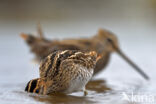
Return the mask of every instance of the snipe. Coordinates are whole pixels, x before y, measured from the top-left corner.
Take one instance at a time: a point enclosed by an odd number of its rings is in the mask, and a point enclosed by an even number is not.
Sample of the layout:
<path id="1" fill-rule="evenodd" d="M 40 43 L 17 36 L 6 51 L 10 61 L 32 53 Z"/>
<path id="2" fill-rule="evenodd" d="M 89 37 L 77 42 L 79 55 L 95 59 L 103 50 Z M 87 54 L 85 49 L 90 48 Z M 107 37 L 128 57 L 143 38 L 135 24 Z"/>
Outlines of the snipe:
<path id="1" fill-rule="evenodd" d="M 85 89 L 85 86 L 92 77 L 94 69 L 95 66 L 97 61 L 101 58 L 101 55 L 97 56 L 97 53 L 94 51 L 86 52 L 78 51 L 66 50 L 64 51 L 56 51 L 47 56 L 43 61 L 40 66 L 40 70 L 39 68 L 40 74 L 40 78 L 34 79 L 29 81 L 25 89 L 25 91 L 34 93 L 43 94 L 45 95 L 57 92 L 66 93 L 70 93 L 78 91 L 84 91 L 85 96 L 87 93 Z"/>
<path id="2" fill-rule="evenodd" d="M 112 33 L 106 30 L 102 29 L 100 29 L 96 35 L 92 37 L 88 38 L 73 39 L 55 40 L 49 40 L 44 38 L 42 31 L 39 24 L 38 29 L 38 31 L 39 37 L 35 37 L 34 35 L 30 34 L 26 34 L 22 33 L 21 35 L 22 37 L 27 43 L 30 47 L 32 52 L 36 55 L 38 60 L 42 60 L 43 59 L 52 52 L 58 50 L 72 50 L 91 51 L 95 51 L 99 54 L 102 54 L 102 58 L 98 60 L 96 65 L 95 67 L 94 74 L 96 74 L 104 69 L 107 65 L 109 61 L 111 53 L 114 52 L 118 53 L 121 57 L 131 65 L 137 71 L 146 79 L 149 79 L 149 77 L 133 62 L 122 52 L 118 44 L 118 41 L 116 36 Z"/>

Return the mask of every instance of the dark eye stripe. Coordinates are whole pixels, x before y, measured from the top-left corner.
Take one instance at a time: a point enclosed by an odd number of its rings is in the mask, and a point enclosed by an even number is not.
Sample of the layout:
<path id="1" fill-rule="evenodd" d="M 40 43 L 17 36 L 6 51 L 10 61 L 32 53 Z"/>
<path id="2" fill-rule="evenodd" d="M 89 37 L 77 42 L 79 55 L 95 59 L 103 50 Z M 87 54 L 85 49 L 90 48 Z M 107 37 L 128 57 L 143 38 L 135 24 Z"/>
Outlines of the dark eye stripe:
<path id="1" fill-rule="evenodd" d="M 28 92 L 34 92 L 32 91 L 36 88 L 37 82 L 36 78 L 35 80 L 33 80 L 31 84 L 30 91 Z"/>

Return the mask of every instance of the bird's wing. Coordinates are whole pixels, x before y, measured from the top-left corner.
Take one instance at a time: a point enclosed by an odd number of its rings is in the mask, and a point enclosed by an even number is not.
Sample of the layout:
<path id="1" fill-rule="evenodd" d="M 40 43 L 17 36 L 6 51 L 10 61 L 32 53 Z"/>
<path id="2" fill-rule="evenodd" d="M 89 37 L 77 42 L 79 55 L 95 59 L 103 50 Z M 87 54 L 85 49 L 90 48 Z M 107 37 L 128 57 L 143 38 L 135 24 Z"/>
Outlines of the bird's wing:
<path id="1" fill-rule="evenodd" d="M 42 62 L 40 66 L 40 77 L 43 78 L 45 77 L 53 79 L 61 70 L 62 67 L 61 66 L 62 64 L 61 63 L 69 57 L 79 51 L 74 50 L 76 51 L 71 50 L 73 51 L 69 50 L 64 50 L 66 51 L 56 51 L 46 57 Z"/>
<path id="2" fill-rule="evenodd" d="M 43 60 L 42 61 L 40 65 L 39 71 L 40 73 L 40 77 L 43 78 L 47 77 L 50 70 L 51 75 L 52 74 L 55 72 L 51 69 L 53 68 L 53 64 L 54 64 L 57 57 L 56 57 L 58 53 L 59 52 L 54 52 L 50 54 Z"/>

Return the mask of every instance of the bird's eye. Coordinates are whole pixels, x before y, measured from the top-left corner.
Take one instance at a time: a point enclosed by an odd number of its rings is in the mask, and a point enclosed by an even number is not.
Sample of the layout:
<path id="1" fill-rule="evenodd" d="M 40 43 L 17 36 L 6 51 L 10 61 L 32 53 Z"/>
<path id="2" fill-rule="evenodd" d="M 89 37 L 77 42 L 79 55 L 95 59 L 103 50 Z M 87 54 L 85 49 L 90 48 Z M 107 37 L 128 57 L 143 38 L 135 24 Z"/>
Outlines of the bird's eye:
<path id="1" fill-rule="evenodd" d="M 108 38 L 107 39 L 108 42 L 112 42 L 112 39 Z"/>

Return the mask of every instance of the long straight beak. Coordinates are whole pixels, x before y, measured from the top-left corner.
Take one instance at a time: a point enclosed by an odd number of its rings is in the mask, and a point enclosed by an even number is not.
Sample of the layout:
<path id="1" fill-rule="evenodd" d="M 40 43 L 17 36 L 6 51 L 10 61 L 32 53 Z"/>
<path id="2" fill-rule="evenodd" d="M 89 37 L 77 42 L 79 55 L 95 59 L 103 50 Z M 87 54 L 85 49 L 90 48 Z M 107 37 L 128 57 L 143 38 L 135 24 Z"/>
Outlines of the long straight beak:
<path id="1" fill-rule="evenodd" d="M 120 49 L 118 49 L 116 50 L 119 55 L 125 60 L 129 63 L 127 64 L 129 64 L 138 72 L 147 80 L 149 80 L 149 78 L 140 68 L 127 57 Z"/>

